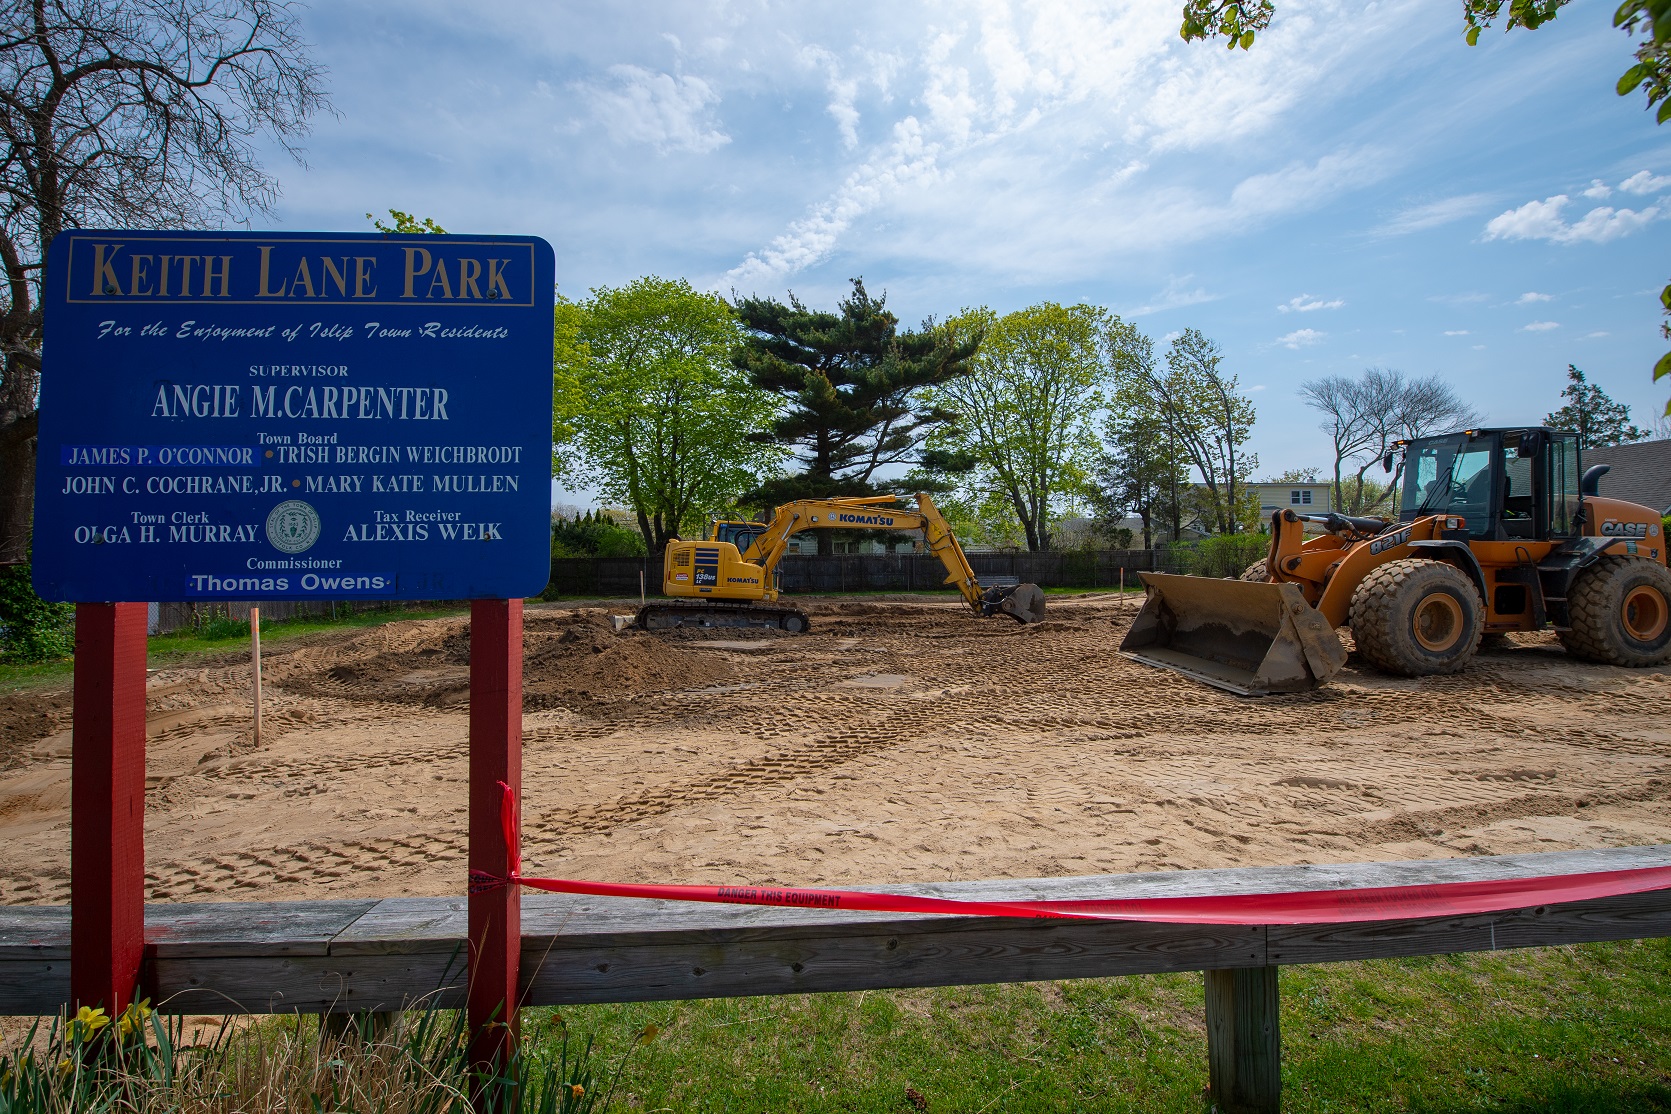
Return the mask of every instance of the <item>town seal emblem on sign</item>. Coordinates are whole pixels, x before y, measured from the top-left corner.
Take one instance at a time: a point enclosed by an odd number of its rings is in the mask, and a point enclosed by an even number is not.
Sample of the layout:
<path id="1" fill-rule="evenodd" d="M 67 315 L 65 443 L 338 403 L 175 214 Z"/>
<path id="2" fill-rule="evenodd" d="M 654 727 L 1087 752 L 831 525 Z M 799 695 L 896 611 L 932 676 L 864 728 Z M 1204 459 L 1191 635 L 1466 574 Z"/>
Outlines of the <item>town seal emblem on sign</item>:
<path id="1" fill-rule="evenodd" d="M 305 551 L 317 541 L 321 532 L 321 518 L 311 505 L 301 500 L 287 500 L 274 507 L 266 520 L 266 532 L 269 543 L 282 552 L 292 554 Z"/>

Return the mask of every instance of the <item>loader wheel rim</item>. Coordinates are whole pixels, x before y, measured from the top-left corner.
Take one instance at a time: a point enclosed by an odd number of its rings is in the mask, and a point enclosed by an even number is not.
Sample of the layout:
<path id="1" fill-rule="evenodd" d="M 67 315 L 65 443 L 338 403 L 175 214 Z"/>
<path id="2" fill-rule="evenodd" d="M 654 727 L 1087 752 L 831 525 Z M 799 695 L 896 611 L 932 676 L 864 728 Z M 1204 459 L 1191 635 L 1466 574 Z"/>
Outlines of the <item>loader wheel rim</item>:
<path id="1" fill-rule="evenodd" d="M 1640 585 L 1627 592 L 1621 607 L 1622 622 L 1627 635 L 1640 642 L 1652 642 L 1665 632 L 1668 620 L 1667 600 L 1657 589 L 1648 585 Z"/>
<path id="2" fill-rule="evenodd" d="M 1453 649 L 1459 640 L 1466 623 L 1460 602 L 1447 592 L 1433 592 L 1419 602 L 1413 612 L 1412 631 L 1417 642 L 1428 652 L 1442 653 Z"/>

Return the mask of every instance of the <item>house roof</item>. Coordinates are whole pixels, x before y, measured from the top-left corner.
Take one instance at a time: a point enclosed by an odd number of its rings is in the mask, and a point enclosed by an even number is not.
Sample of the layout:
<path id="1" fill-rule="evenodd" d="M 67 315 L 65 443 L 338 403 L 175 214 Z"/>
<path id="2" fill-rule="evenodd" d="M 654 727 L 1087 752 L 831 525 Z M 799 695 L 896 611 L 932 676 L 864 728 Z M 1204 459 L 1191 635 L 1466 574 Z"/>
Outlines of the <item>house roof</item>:
<path id="1" fill-rule="evenodd" d="M 1584 469 L 1597 464 L 1608 464 L 1612 470 L 1600 480 L 1599 491 L 1604 496 L 1621 499 L 1655 508 L 1662 514 L 1671 513 L 1671 440 L 1658 440 L 1583 450 L 1581 458 Z"/>

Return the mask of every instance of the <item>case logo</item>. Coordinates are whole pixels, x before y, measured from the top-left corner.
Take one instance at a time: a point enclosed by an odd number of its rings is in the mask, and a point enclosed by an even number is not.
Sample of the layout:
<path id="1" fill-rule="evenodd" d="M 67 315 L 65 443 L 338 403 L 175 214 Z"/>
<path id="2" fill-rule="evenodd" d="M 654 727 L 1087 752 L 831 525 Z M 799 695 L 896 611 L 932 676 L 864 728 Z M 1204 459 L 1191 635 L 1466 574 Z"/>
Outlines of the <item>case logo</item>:
<path id="1" fill-rule="evenodd" d="M 1641 538 L 1649 535 L 1649 524 L 1637 522 L 1620 522 L 1609 518 L 1601 525 L 1601 535 L 1612 537 Z"/>

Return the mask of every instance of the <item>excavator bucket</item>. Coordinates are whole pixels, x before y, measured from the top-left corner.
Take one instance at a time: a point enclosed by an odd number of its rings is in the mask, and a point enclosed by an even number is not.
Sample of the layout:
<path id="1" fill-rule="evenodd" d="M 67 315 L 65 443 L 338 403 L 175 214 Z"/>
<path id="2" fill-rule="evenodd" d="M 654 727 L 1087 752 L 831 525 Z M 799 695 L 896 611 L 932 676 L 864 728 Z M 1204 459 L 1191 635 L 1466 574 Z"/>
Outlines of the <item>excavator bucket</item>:
<path id="1" fill-rule="evenodd" d="M 1045 595 L 1040 587 L 1032 583 L 1019 583 L 1014 585 L 987 588 L 981 596 L 981 614 L 988 616 L 1002 614 L 1010 616 L 1020 623 L 1027 624 L 1042 622 L 1045 616 Z"/>
<path id="2" fill-rule="evenodd" d="M 1285 583 L 1266 583 L 1144 572 L 1139 574 L 1147 589 L 1147 600 L 1119 647 L 1127 656 L 1154 666 L 1170 669 L 1242 696 L 1307 691 L 1327 682 L 1345 665 L 1346 653 L 1329 622 L 1307 602 L 1298 586 Z"/>

